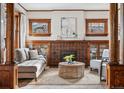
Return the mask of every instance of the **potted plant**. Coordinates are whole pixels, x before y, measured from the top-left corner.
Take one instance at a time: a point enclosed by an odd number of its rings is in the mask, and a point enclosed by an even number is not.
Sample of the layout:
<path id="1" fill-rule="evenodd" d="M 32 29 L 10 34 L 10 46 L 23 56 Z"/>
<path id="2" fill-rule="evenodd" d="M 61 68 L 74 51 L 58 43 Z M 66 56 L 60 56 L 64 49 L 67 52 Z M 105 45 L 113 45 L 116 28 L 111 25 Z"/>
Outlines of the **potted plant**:
<path id="1" fill-rule="evenodd" d="M 76 57 L 72 54 L 67 56 L 66 57 L 65 55 L 64 60 L 70 64 L 73 63 L 73 59 Z"/>

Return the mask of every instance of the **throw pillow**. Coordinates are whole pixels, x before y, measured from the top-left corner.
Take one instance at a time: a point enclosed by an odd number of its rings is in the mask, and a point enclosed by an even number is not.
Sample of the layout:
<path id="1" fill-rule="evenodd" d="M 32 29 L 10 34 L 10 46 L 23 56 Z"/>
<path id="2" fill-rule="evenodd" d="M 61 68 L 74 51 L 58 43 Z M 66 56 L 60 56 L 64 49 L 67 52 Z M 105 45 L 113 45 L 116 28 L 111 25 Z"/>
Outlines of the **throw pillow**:
<path id="1" fill-rule="evenodd" d="M 39 48 L 38 50 L 38 54 L 41 55 L 47 56 L 46 55 L 46 49 L 42 48 Z"/>
<path id="2" fill-rule="evenodd" d="M 15 52 L 15 61 L 18 63 L 20 63 L 26 60 L 26 57 L 24 49 L 16 49 Z"/>
<path id="3" fill-rule="evenodd" d="M 29 55 L 31 60 L 38 59 L 38 57 L 39 59 L 38 54 L 37 50 L 29 50 Z"/>
<path id="4" fill-rule="evenodd" d="M 25 53 L 26 55 L 26 59 L 29 60 L 29 48 L 24 48 Z"/>

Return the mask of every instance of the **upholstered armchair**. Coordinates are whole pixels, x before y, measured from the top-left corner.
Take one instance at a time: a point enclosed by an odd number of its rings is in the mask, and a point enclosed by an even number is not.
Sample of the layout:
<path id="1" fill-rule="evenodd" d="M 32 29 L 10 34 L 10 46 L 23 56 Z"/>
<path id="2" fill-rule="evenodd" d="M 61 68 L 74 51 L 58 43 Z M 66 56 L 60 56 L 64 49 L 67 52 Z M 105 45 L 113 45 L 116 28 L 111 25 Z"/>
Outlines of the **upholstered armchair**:
<path id="1" fill-rule="evenodd" d="M 103 51 L 102 58 L 101 60 L 93 59 L 90 60 L 90 70 L 95 69 L 99 70 L 98 71 L 98 74 L 101 75 L 100 73 L 104 73 L 106 72 L 102 72 L 100 71 L 105 71 L 105 69 L 103 70 L 101 70 L 101 68 L 103 64 L 103 62 L 108 62 L 109 56 L 109 50 L 108 49 L 104 49 Z M 105 64 L 104 63 L 104 65 L 105 65 Z"/>

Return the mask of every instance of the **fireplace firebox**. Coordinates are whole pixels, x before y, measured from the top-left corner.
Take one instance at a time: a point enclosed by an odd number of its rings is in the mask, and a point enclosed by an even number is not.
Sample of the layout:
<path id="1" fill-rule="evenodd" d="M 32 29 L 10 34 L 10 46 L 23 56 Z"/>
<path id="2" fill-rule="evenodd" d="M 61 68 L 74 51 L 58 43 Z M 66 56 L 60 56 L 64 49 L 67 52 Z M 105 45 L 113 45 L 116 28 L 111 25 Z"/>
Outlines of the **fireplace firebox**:
<path id="1" fill-rule="evenodd" d="M 64 59 L 64 57 L 72 54 L 73 56 L 74 54 L 74 59 L 73 57 L 72 61 L 76 61 L 77 59 L 77 51 L 70 50 L 67 50 L 59 52 L 61 53 L 60 56 L 60 61 L 62 62 L 66 61 Z"/>

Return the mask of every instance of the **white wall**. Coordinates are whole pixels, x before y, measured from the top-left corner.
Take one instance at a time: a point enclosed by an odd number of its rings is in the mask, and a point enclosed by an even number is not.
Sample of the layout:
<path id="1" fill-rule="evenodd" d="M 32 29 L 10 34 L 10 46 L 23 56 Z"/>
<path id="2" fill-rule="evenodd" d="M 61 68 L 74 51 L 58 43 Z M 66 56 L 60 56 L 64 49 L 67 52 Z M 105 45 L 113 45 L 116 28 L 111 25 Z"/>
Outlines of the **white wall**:
<path id="1" fill-rule="evenodd" d="M 98 18 L 98 19 L 102 18 L 109 19 L 108 16 L 109 18 L 109 12 L 107 11 L 92 11 L 94 12 L 87 11 L 89 12 L 85 11 L 50 11 L 48 12 L 28 12 L 28 19 L 51 19 L 51 36 L 49 37 L 36 37 L 28 36 L 27 34 L 28 39 L 31 40 L 55 40 L 59 39 L 56 37 L 61 34 L 61 17 L 76 17 L 77 19 L 77 31 L 78 37 L 76 38 L 64 38 L 64 40 L 72 40 L 70 39 L 77 40 L 99 40 L 97 39 L 102 40 L 108 40 L 108 36 L 106 37 L 102 36 L 98 37 L 91 36 L 93 37 L 89 36 L 85 36 L 85 19 L 88 18 L 92 19 L 94 18 Z M 29 28 L 28 31 L 29 33 Z"/>

